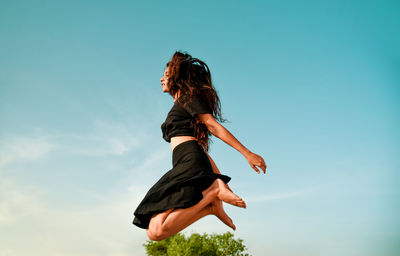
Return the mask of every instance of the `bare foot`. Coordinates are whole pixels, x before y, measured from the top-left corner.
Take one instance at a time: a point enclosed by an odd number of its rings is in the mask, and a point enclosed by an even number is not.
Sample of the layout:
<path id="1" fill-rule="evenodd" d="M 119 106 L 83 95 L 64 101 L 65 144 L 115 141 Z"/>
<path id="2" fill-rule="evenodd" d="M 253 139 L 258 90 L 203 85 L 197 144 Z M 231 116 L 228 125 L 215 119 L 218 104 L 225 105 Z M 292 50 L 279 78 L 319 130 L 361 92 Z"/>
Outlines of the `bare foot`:
<path id="1" fill-rule="evenodd" d="M 244 208 L 246 208 L 246 205 L 243 199 L 234 194 L 226 185 L 221 179 L 216 179 L 218 186 L 218 193 L 217 198 L 223 201 L 232 205 Z"/>
<path id="2" fill-rule="evenodd" d="M 228 216 L 224 210 L 222 205 L 222 201 L 218 199 L 215 199 L 210 205 L 210 209 L 212 214 L 213 214 L 217 217 L 225 224 L 230 227 L 234 230 L 236 230 L 236 228 L 234 224 L 233 223 L 232 219 Z"/>

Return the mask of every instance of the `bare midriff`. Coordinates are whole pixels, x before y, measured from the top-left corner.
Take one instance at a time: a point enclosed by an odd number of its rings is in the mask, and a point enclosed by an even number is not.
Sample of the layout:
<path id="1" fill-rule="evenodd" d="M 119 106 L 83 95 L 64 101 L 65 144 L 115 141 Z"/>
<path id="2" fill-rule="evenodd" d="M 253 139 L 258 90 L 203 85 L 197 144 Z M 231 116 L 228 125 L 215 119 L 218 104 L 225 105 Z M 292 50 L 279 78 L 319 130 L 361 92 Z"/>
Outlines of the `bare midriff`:
<path id="1" fill-rule="evenodd" d="M 186 141 L 193 140 L 198 140 L 195 137 L 191 136 L 175 136 L 171 138 L 171 143 L 170 141 L 171 147 L 172 152 L 174 148 L 178 145 Z"/>

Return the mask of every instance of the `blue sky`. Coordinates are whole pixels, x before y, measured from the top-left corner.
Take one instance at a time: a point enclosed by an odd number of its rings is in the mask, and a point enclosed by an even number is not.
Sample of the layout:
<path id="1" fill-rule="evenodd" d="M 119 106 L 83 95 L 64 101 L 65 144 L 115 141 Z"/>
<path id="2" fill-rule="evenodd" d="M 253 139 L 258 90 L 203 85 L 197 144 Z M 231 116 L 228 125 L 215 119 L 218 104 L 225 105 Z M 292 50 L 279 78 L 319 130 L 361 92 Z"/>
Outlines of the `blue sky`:
<path id="1" fill-rule="evenodd" d="M 151 185 L 172 166 L 170 145 L 163 140 L 160 127 L 173 103 L 171 96 L 162 93 L 160 81 L 165 64 L 176 50 L 186 51 L 208 63 L 221 100 L 223 116 L 231 122 L 223 123 L 247 148 L 263 156 L 268 166 L 267 175 L 257 175 L 240 153 L 214 137 L 210 153 L 220 170 L 231 177 L 231 188 L 247 201 L 247 210 L 225 206 L 237 227 L 235 237 L 244 239 L 251 255 L 313 256 L 360 255 L 396 255 L 400 252 L 399 157 L 399 130 L 400 4 L 395 1 L 149 1 L 1 1 L 0 8 L 0 225 L 0 255 L 146 255 L 141 244 L 147 239 L 145 231 L 131 224 L 133 211 Z M 211 215 L 188 227 L 185 232 L 224 232 L 230 230 Z"/>

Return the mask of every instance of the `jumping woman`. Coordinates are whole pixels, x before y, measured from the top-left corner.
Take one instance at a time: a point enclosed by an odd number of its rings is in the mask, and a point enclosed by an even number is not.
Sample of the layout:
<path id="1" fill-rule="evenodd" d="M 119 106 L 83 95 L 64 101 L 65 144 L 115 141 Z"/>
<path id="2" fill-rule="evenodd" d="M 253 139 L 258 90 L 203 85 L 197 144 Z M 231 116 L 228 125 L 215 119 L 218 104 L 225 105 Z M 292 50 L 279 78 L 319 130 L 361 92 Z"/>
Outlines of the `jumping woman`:
<path id="1" fill-rule="evenodd" d="M 222 201 L 238 207 L 247 208 L 244 200 L 233 193 L 227 184 L 231 178 L 220 173 L 216 165 L 208 153 L 209 145 L 209 135 L 214 135 L 241 153 L 256 172 L 260 174 L 259 166 L 265 174 L 267 167 L 263 158 L 247 149 L 223 126 L 219 122 L 227 121 L 221 115 L 219 98 L 211 80 L 211 76 L 208 66 L 202 61 L 188 54 L 177 51 L 167 64 L 161 81 L 162 91 L 171 95 L 175 102 L 161 127 L 164 139 L 171 144 L 173 168 L 164 174 L 150 189 L 135 211 L 133 224 L 147 230 L 147 234 L 150 240 L 159 241 L 167 238 L 177 233 L 204 216 L 212 214 L 234 230 L 237 229 L 223 208 Z"/>

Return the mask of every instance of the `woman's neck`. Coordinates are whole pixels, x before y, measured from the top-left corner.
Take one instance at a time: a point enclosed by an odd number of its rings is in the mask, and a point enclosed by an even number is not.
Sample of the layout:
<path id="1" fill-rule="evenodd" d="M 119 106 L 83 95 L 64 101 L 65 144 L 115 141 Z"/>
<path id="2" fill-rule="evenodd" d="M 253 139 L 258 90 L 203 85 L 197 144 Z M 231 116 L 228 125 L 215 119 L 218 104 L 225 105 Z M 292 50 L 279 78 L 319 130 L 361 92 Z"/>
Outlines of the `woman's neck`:
<path id="1" fill-rule="evenodd" d="M 176 101 L 180 96 L 180 90 L 178 90 L 178 91 L 173 97 L 174 101 Z"/>

